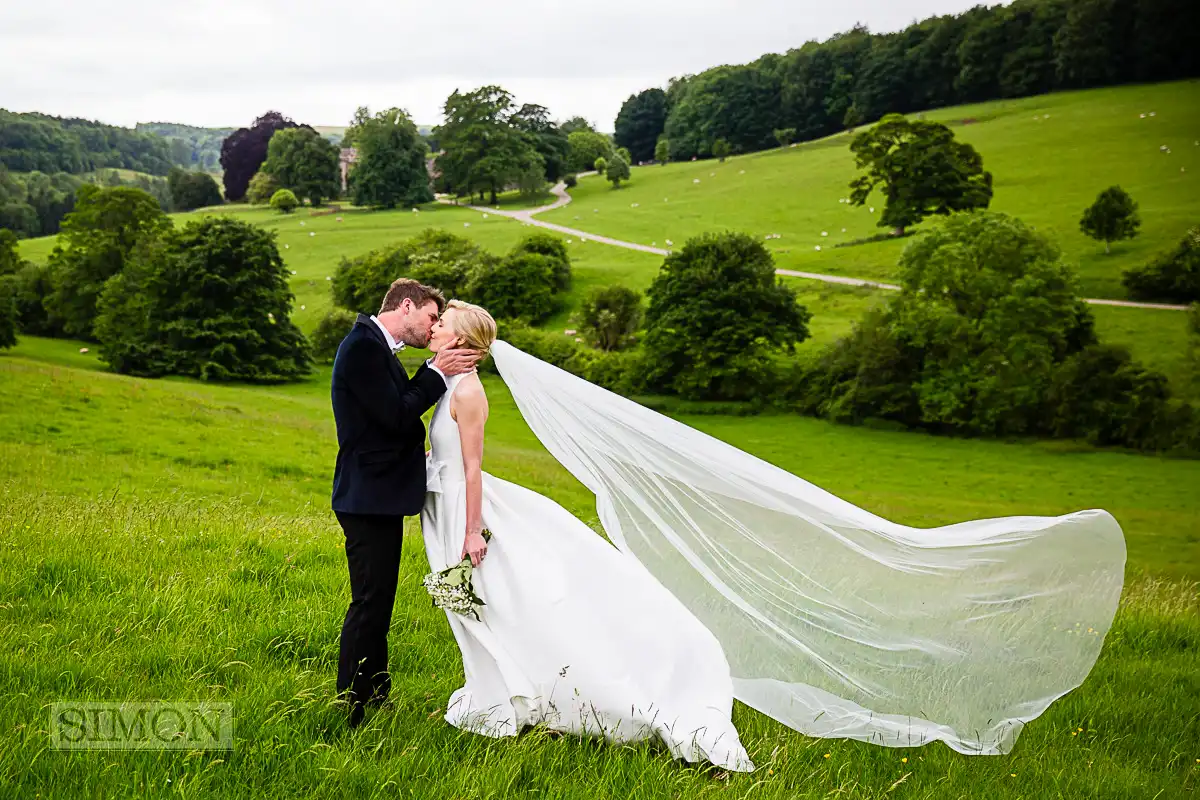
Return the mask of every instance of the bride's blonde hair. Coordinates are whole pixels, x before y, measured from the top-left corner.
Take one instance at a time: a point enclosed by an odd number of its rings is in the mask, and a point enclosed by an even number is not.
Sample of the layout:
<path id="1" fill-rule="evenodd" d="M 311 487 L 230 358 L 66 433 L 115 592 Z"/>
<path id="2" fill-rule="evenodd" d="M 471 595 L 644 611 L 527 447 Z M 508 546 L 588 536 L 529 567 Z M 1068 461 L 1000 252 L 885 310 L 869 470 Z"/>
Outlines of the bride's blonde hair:
<path id="1" fill-rule="evenodd" d="M 457 311 L 454 321 L 455 335 L 462 340 L 465 347 L 480 351 L 486 355 L 490 347 L 497 337 L 497 324 L 491 315 L 482 307 L 455 299 L 447 302 L 447 310 L 452 309 Z"/>

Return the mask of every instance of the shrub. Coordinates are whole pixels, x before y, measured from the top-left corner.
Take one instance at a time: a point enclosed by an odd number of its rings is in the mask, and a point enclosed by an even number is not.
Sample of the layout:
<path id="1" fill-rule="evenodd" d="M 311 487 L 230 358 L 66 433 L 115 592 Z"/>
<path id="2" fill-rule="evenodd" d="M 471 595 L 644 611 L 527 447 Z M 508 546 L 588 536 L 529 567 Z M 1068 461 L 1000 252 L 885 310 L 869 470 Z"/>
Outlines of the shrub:
<path id="1" fill-rule="evenodd" d="M 16 346 L 19 317 L 17 302 L 17 283 L 14 275 L 0 275 L 0 350 Z"/>
<path id="2" fill-rule="evenodd" d="M 1143 449 L 1157 449 L 1169 447 L 1171 432 L 1167 421 L 1169 393 L 1167 378 L 1160 373 L 1150 370 L 1133 360 L 1126 348 L 1108 345 L 1092 345 L 1068 358 L 1058 370 L 1049 394 L 1049 407 L 1052 418 L 1050 434 L 1067 438 L 1083 438 L 1093 445 L 1114 445 Z"/>
<path id="3" fill-rule="evenodd" d="M 1141 300 L 1153 300 L 1188 303 L 1200 300 L 1200 227 L 1192 227 L 1173 251 L 1161 254 L 1148 264 L 1128 270 L 1123 277 L 1123 281 L 1131 297 Z"/>
<path id="4" fill-rule="evenodd" d="M 569 173 L 563 177 L 563 182 L 566 188 L 575 188 L 578 182 L 577 177 L 574 173 Z"/>
<path id="5" fill-rule="evenodd" d="M 608 181 L 612 183 L 614 188 L 619 188 L 621 181 L 630 179 L 631 175 L 629 164 L 622 158 L 618 155 L 614 155 L 612 159 L 607 166 L 607 170 L 602 172 Z"/>
<path id="6" fill-rule="evenodd" d="M 645 387 L 641 377 L 643 370 L 641 353 L 636 351 L 618 352 L 602 352 L 581 345 L 568 336 L 529 327 L 523 323 L 505 319 L 499 323 L 499 337 L 521 350 L 604 388 L 626 396 L 640 391 Z M 483 369 L 495 371 L 494 364 L 486 362 Z"/>
<path id="7" fill-rule="evenodd" d="M 622 349 L 631 343 L 642 317 L 642 299 L 641 294 L 620 284 L 601 288 L 594 288 L 586 298 L 581 308 L 581 327 L 589 341 L 602 350 L 613 351 Z"/>
<path id="8" fill-rule="evenodd" d="M 62 335 L 61 320 L 50 316 L 43 301 L 55 290 L 50 269 L 47 265 L 29 262 L 25 262 L 24 266 L 13 277 L 14 300 L 16 304 L 19 330 L 29 335 L 54 337 Z"/>
<path id="9" fill-rule="evenodd" d="M 745 234 L 724 233 L 690 239 L 681 250 L 668 255 L 648 292 L 649 304 L 646 315 L 647 382 L 652 389 L 696 399 L 740 399 L 758 394 L 771 380 L 766 356 L 772 351 L 791 350 L 808 336 L 809 311 L 796 303 L 794 291 L 776 278 L 772 256 L 759 241 Z"/>
<path id="10" fill-rule="evenodd" d="M 203 380 L 273 382 L 300 378 L 310 371 L 309 345 L 289 317 L 293 297 L 288 287 L 288 275 L 276 246 L 274 233 L 241 221 L 220 217 L 198 220 L 160 239 L 141 244 L 127 268 L 107 283 L 99 303 L 96 325 L 102 359 L 118 372 L 153 377 L 171 374 L 190 376 Z"/>
<path id="11" fill-rule="evenodd" d="M 336 305 L 354 311 L 365 311 L 377 309 L 391 283 L 398 278 L 407 277 L 438 288 L 449 298 L 457 297 L 465 299 L 471 268 L 490 257 L 469 240 L 438 229 L 427 229 L 416 236 L 392 246 L 373 251 L 353 259 L 343 259 L 334 274 L 332 284 L 333 301 Z"/>
<path id="12" fill-rule="evenodd" d="M 625 147 L 617 147 L 614 154 L 623 160 L 628 164 L 633 164 L 633 159 L 629 149 Z"/>
<path id="13" fill-rule="evenodd" d="M 356 322 L 357 316 L 354 312 L 343 309 L 335 308 L 322 317 L 310 338 L 310 342 L 314 359 L 322 363 L 332 363 L 342 341 Z"/>
<path id="14" fill-rule="evenodd" d="M 921 422 L 921 409 L 915 383 L 921 367 L 920 352 L 900 339 L 892 329 L 885 311 L 874 310 L 867 313 L 855 326 L 852 333 L 827 348 L 813 366 L 797 365 L 779 382 L 784 402 L 805 413 L 858 424 L 873 419 L 889 419 L 906 426 L 915 426 Z"/>
<path id="15" fill-rule="evenodd" d="M 246 194 L 246 198 L 249 203 L 257 205 L 268 204 L 275 193 L 281 188 L 275 178 L 269 173 L 260 170 L 251 178 Z"/>
<path id="16" fill-rule="evenodd" d="M 553 260 L 541 254 L 528 252 L 514 252 L 502 259 L 484 259 L 472 270 L 466 293 L 471 301 L 484 307 L 496 318 L 523 319 L 532 322 L 540 321 L 555 311 L 557 306 Z"/>
<path id="17" fill-rule="evenodd" d="M 19 254 L 18 239 L 14 232 L 6 229 L 0 229 L 0 276 L 13 275 L 17 273 L 24 267 L 25 263 Z"/>
<path id="18" fill-rule="evenodd" d="M 712 155 L 720 160 L 720 162 L 724 162 L 731 152 L 730 144 L 727 140 L 720 138 L 713 142 L 712 147 Z"/>
<path id="19" fill-rule="evenodd" d="M 593 164 L 593 168 L 599 175 L 604 176 L 606 173 L 608 166 L 608 160 L 603 157 L 598 157 Z"/>
<path id="20" fill-rule="evenodd" d="M 665 165 L 669 161 L 670 149 L 669 140 L 664 137 L 660 137 L 655 145 L 654 158 L 657 163 Z"/>
<path id="21" fill-rule="evenodd" d="M 212 176 L 203 172 L 190 172 L 174 166 L 168 177 L 168 186 L 172 208 L 181 211 L 189 211 L 199 208 L 223 204 L 220 188 Z"/>
<path id="22" fill-rule="evenodd" d="M 570 288 L 573 280 L 570 256 L 565 242 L 559 237 L 551 234 L 538 232 L 526 235 L 512 249 L 512 254 L 535 253 L 547 257 L 551 262 L 555 292 L 567 292 Z"/>
<path id="23" fill-rule="evenodd" d="M 796 128 L 774 129 L 773 135 L 780 147 L 786 147 L 794 141 L 797 133 Z"/>
<path id="24" fill-rule="evenodd" d="M 299 205 L 296 195 L 290 189 L 279 189 L 271 197 L 270 204 L 272 208 L 286 214 L 292 213 Z"/>

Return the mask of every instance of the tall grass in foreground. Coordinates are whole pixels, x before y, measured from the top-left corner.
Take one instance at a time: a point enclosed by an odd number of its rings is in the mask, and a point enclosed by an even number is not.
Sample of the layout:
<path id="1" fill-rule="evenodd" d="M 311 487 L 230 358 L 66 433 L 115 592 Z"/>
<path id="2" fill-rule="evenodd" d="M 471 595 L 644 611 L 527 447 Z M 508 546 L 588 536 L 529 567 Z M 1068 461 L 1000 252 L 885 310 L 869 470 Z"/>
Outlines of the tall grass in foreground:
<path id="1" fill-rule="evenodd" d="M 735 718 L 758 772 L 745 777 L 679 764 L 653 743 L 621 747 L 533 733 L 503 742 L 461 733 L 441 721 L 445 700 L 462 679 L 457 650 L 441 613 L 432 609 L 418 582 L 426 564 L 417 530 L 408 530 L 391 644 L 394 705 L 373 714 L 364 729 L 351 733 L 332 701 L 338 630 L 348 594 L 340 532 L 325 513 L 270 515 L 244 503 L 36 497 L 5 491 L 0 497 L 0 698 L 0 786 L 12 797 L 330 797 L 829 797 L 1180 797 L 1200 785 L 1200 676 L 1194 655 L 1200 644 L 1200 604 L 1195 583 L 1140 578 L 1129 586 L 1100 662 L 1086 683 L 1028 726 L 1010 757 L 968 758 L 937 745 L 905 750 L 806 738 L 740 705 Z M 62 752 L 49 750 L 48 704 L 62 700 L 209 699 L 234 703 L 235 745 L 233 752 Z"/>
<path id="2" fill-rule="evenodd" d="M 1184 797 L 1200 788 L 1200 613 L 1199 463 L 1098 451 L 1070 443 L 1015 444 L 962 440 L 852 428 L 793 416 L 687 418 L 688 422 L 880 514 L 917 527 L 1015 513 L 1059 513 L 1089 507 L 1109 508 L 1125 528 L 1130 558 L 1125 600 L 1100 660 L 1087 682 L 1026 727 L 1011 756 L 962 757 L 937 744 L 909 751 L 803 737 L 739 705 L 734 716 L 758 772 L 732 777 L 677 763 L 654 744 L 619 747 L 534 733 L 499 742 L 460 733 L 441 721 L 446 698 L 461 682 L 461 664 L 448 627 L 418 584 L 427 567 L 415 524 L 408 532 L 391 641 L 394 706 L 371 715 L 365 728 L 351 734 L 333 700 L 338 633 L 349 594 L 342 535 L 327 508 L 334 449 L 327 374 L 289 386 L 247 387 L 132 379 L 95 370 L 94 358 L 65 343 L 30 339 L 14 354 L 0 355 L 0 798 L 218 797 L 621 798 L 629 797 L 876 798 Z M 234 703 L 235 746 L 232 752 L 62 752 L 49 749 L 49 703 L 80 700 L 214 700 Z M 491 407 L 486 458 L 488 471 L 543 492 L 594 524 L 594 499 L 538 445 L 501 384 L 488 378 Z"/>

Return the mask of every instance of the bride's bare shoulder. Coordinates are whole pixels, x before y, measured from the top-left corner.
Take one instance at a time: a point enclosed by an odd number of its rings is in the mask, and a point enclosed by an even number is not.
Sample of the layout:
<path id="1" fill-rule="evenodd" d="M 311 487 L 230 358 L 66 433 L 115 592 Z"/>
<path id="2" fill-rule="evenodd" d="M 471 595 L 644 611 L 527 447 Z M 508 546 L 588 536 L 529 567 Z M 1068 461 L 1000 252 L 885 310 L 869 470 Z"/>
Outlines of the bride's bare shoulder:
<path id="1" fill-rule="evenodd" d="M 455 387 L 451 403 L 452 416 L 457 420 L 462 413 L 473 414 L 481 413 L 486 415 L 488 408 L 486 392 L 477 373 L 469 373 Z"/>

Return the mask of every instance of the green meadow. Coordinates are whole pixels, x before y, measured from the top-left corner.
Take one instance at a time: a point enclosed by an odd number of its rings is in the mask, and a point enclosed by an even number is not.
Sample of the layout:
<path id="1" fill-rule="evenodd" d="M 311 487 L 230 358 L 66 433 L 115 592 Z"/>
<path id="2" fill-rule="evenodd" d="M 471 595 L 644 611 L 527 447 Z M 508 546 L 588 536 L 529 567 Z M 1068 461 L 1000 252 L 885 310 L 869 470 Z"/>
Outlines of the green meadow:
<path id="1" fill-rule="evenodd" d="M 936 745 L 910 751 L 806 738 L 740 705 L 735 718 L 759 771 L 732 777 L 672 762 L 655 744 L 618 747 L 531 734 L 506 742 L 460 734 L 440 720 L 445 700 L 462 679 L 453 638 L 419 586 L 425 559 L 415 525 L 408 530 L 392 637 L 395 703 L 352 734 L 332 701 L 339 625 L 348 597 L 341 533 L 327 506 L 334 445 L 326 368 L 304 383 L 275 387 L 214 386 L 179 380 L 147 381 L 108 374 L 74 343 L 31 339 L 0 357 L 0 585 L 0 785 L 13 797 L 193 796 L 198 797 L 831 797 L 1179 797 L 1195 789 L 1200 778 L 1200 678 L 1194 659 L 1200 636 L 1199 462 L 1095 451 L 1057 443 L 1027 444 L 957 440 L 840 426 L 796 416 L 682 419 L 882 515 L 918 526 L 1017 513 L 1054 514 L 1098 505 L 1122 521 L 1129 547 L 1126 596 L 1100 661 L 1087 681 L 1029 726 L 1009 757 L 968 758 Z M 61 752 L 48 749 L 48 704 L 58 699 L 176 699 L 232 701 L 236 726 L 233 752 Z M 546 493 L 595 525 L 592 498 L 539 446 L 497 379 L 487 380 L 492 403 L 485 468 Z"/>
<path id="2" fill-rule="evenodd" d="M 1054 237 L 1070 262 L 1077 263 L 1085 296 L 1122 298 L 1121 273 L 1176 243 L 1200 218 L 1200 81 L 1192 81 L 1062 93 L 927 112 L 924 117 L 953 126 L 957 137 L 975 146 L 995 180 L 992 209 L 1018 216 Z M 665 247 L 706 231 L 732 229 L 763 237 L 779 233 L 781 238 L 766 241 L 780 268 L 891 281 L 904 241 L 887 241 L 844 248 L 835 246 L 876 234 L 884 199 L 876 192 L 862 208 L 838 202 L 850 195 L 849 183 L 857 174 L 849 147 L 853 134 L 843 133 L 830 138 L 717 162 L 703 161 L 635 168 L 630 182 L 618 190 L 596 177 L 581 178 L 572 205 L 546 214 L 544 220 L 628 241 Z M 1111 255 L 1078 230 L 1079 217 L 1101 190 L 1119 183 L 1139 202 L 1143 228 L 1136 239 L 1115 244 Z"/>
<path id="3" fill-rule="evenodd" d="M 104 372 L 93 344 L 25 337 L 0 360 L 0 797 L 701 798 L 1177 798 L 1200 792 L 1200 462 L 1094 449 L 1066 441 L 977 441 L 845 426 L 787 414 L 740 417 L 679 415 L 680 419 L 887 518 L 922 527 L 988 517 L 1106 508 L 1125 530 L 1129 556 L 1123 605 L 1088 681 L 1027 727 L 1010 756 L 971 758 L 937 745 L 903 750 L 804 737 L 739 704 L 734 719 L 758 770 L 748 776 L 675 763 L 654 743 L 620 747 L 533 732 L 504 742 L 463 734 L 442 722 L 445 701 L 463 678 L 454 638 L 419 586 L 426 562 L 415 522 L 407 531 L 391 644 L 394 702 L 351 733 L 333 699 L 338 637 L 349 594 L 342 535 L 327 505 L 335 446 L 326 366 L 301 383 L 276 386 L 210 385 L 179 379 L 142 380 Z M 995 206 L 1050 231 L 1076 264 L 1090 296 L 1120 296 L 1119 271 L 1172 244 L 1200 215 L 1200 146 L 1200 81 L 1049 96 L 932 113 L 978 147 L 996 178 Z M 831 244 L 876 233 L 873 215 L 837 202 L 854 172 L 845 136 L 728 161 L 636 168 L 632 182 L 617 192 L 593 177 L 580 181 L 573 205 L 545 215 L 548 221 L 651 245 L 722 227 L 783 236 L 768 242 L 781 268 L 892 279 L 900 241 L 834 249 Z M 266 209 L 232 205 L 218 210 L 273 229 L 292 277 L 296 320 L 307 333 L 330 307 L 329 282 L 339 260 L 439 226 L 501 253 L 529 231 L 516 221 L 460 207 L 281 215 Z M 49 748 L 49 703 L 62 700 L 220 700 L 234 705 L 233 751 L 61 752 Z M 593 498 L 539 445 L 498 378 L 485 379 L 491 402 L 485 470 L 547 494 L 596 527 Z M 1183 313 L 1095 306 L 1100 333 L 1169 375 L 1177 392 L 1200 394 L 1187 358 Z M 648 287 L 662 258 L 570 238 L 576 281 L 567 305 L 549 324 L 563 329 L 589 287 L 615 283 Z M 844 333 L 887 293 L 788 278 L 814 315 L 803 358 Z M 1077 231 L 1077 216 L 1100 189 L 1119 182 L 1142 203 L 1143 235 L 1108 255 Z M 22 241 L 23 256 L 43 261 L 53 241 Z"/>

